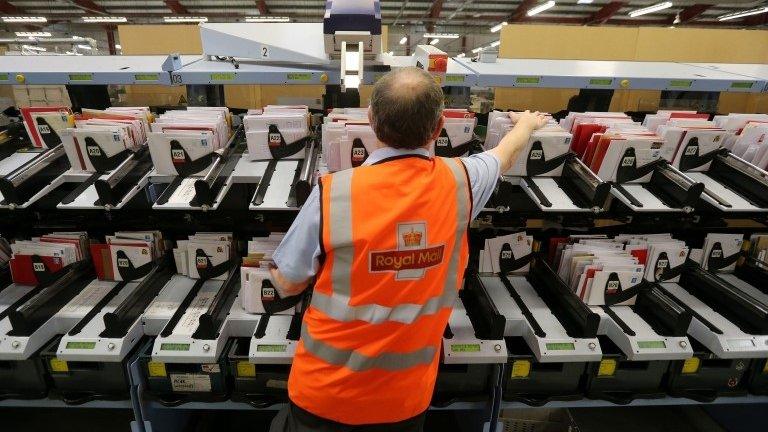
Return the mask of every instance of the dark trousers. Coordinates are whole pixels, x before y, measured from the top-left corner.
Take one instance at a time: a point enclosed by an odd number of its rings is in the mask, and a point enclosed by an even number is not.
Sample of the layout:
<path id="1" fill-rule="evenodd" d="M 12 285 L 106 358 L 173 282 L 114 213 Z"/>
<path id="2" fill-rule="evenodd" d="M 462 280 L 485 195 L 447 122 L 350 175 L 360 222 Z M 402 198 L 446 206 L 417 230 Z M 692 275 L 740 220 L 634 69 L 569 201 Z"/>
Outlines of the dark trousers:
<path id="1" fill-rule="evenodd" d="M 276 416 L 271 425 L 270 432 L 387 432 L 422 432 L 426 413 L 426 411 L 414 417 L 395 423 L 388 423 L 364 425 L 360 426 L 348 425 L 325 419 L 317 416 L 291 403 L 287 407 L 282 409 Z"/>

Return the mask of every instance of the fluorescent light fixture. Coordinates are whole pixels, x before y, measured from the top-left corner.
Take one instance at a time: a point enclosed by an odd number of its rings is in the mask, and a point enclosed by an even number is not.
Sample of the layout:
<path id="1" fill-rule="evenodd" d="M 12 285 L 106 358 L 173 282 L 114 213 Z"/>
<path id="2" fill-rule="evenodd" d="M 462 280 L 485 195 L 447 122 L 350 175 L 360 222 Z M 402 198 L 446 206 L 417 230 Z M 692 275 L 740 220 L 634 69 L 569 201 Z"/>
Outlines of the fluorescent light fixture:
<path id="1" fill-rule="evenodd" d="M 385 53 L 391 56 L 394 56 L 394 52 L 392 51 L 388 51 L 390 52 Z"/>
<path id="2" fill-rule="evenodd" d="M 528 16 L 533 16 L 538 14 L 555 6 L 556 2 L 554 0 L 550 0 L 548 1 L 540 4 L 528 10 L 526 14 Z"/>
<path id="3" fill-rule="evenodd" d="M 76 47 L 81 49 L 88 50 L 92 50 L 92 47 L 88 45 L 81 44 L 77 44 Z"/>
<path id="4" fill-rule="evenodd" d="M 22 48 L 25 49 L 33 51 L 44 52 L 48 51 L 47 50 L 47 49 L 42 47 L 30 45 L 22 45 Z"/>
<path id="5" fill-rule="evenodd" d="M 500 44 L 500 40 L 499 40 L 492 42 L 489 46 L 489 47 L 494 48 L 499 46 Z"/>
<path id="6" fill-rule="evenodd" d="M 446 39 L 455 39 L 459 38 L 459 34 L 454 34 L 432 33 L 427 33 L 422 37 L 429 39 L 429 38 Z"/>
<path id="7" fill-rule="evenodd" d="M 435 44 L 439 43 L 439 39 L 433 39 L 428 43 L 431 45 L 437 45 Z"/>
<path id="8" fill-rule="evenodd" d="M 465 53 L 461 53 L 457 55 L 456 58 L 462 58 L 466 57 L 466 54 Z"/>
<path id="9" fill-rule="evenodd" d="M 635 10 L 630 12 L 629 16 L 634 18 L 635 17 L 644 15 L 660 11 L 672 7 L 673 3 L 668 1 L 668 2 L 659 3 L 645 8 Z"/>
<path id="10" fill-rule="evenodd" d="M 1 21 L 8 23 L 34 23 L 47 22 L 47 18 L 38 16 L 3 16 Z"/>
<path id="11" fill-rule="evenodd" d="M 741 18 L 743 17 L 760 14 L 768 12 L 768 6 L 762 7 L 754 9 L 726 14 L 722 15 L 718 17 L 718 21 L 724 21 Z"/>
<path id="12" fill-rule="evenodd" d="M 470 51 L 474 54 L 476 54 L 485 49 L 485 47 L 478 47 L 473 49 Z"/>
<path id="13" fill-rule="evenodd" d="M 167 23 L 196 23 L 207 22 L 209 18 L 205 17 L 181 16 L 176 16 L 174 17 L 163 17 L 163 21 Z"/>
<path id="14" fill-rule="evenodd" d="M 578 0 L 577 3 L 578 4 L 592 4 L 593 2 L 593 0 Z"/>
<path id="15" fill-rule="evenodd" d="M 504 21 L 490 28 L 490 32 L 494 33 L 500 31 L 503 27 L 504 26 L 508 24 L 508 22 Z"/>
<path id="16" fill-rule="evenodd" d="M 122 48 L 120 44 L 115 44 L 115 48 L 121 50 Z"/>
<path id="17" fill-rule="evenodd" d="M 87 16 L 82 18 L 83 22 L 88 23 L 122 23 L 127 22 L 127 18 L 122 16 Z"/>
<path id="18" fill-rule="evenodd" d="M 245 22 L 256 23 L 270 22 L 275 23 L 279 23 L 290 22 L 290 18 L 281 16 L 251 16 L 245 18 Z"/>
<path id="19" fill-rule="evenodd" d="M 400 45 L 404 45 L 407 42 L 408 38 L 407 36 L 403 36 L 400 40 L 399 43 Z"/>
<path id="20" fill-rule="evenodd" d="M 16 36 L 21 37 L 31 37 L 29 38 L 38 37 L 50 37 L 53 35 L 49 32 L 15 32 Z"/>

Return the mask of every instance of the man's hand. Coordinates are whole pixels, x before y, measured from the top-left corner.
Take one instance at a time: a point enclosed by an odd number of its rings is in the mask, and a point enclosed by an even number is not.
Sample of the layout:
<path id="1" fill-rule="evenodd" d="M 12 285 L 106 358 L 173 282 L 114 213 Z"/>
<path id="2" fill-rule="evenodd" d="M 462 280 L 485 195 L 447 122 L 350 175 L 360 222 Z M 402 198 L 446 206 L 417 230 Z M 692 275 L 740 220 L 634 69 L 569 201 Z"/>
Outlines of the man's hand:
<path id="1" fill-rule="evenodd" d="M 514 126 L 512 130 L 505 135 L 497 146 L 489 151 L 497 157 L 501 164 L 501 172 L 502 174 L 511 168 L 517 158 L 520 151 L 524 148 L 533 132 L 546 124 L 546 119 L 544 115 L 538 112 L 525 111 L 521 113 L 510 112 L 509 114 Z"/>
<path id="2" fill-rule="evenodd" d="M 272 281 L 281 298 L 291 297 L 300 294 L 308 287 L 310 280 L 308 280 L 301 282 L 293 282 L 285 278 L 285 277 L 277 267 L 270 268 L 270 273 L 272 277 Z"/>

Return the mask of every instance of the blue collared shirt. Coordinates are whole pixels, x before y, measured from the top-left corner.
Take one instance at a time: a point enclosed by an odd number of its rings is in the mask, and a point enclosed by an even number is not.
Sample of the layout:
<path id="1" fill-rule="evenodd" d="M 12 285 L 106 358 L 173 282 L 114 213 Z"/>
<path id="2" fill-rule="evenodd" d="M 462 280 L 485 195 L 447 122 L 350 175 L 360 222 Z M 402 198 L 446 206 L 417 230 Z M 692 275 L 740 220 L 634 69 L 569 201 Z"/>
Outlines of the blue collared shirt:
<path id="1" fill-rule="evenodd" d="M 273 258 L 280 271 L 288 280 L 296 282 L 304 281 L 314 276 L 317 272 L 319 267 L 320 245 L 320 201 L 319 188 L 315 186 L 280 245 L 273 254 Z M 496 156 L 489 153 L 482 153 L 462 158 L 461 159 L 466 168 L 472 191 L 473 201 L 473 210 L 472 219 L 477 216 L 490 198 L 500 173 L 500 163 Z M 363 165 L 369 165 L 388 158 L 401 155 L 416 154 L 429 156 L 428 150 L 422 148 L 413 150 L 397 149 L 389 147 L 385 147 L 376 150 L 371 153 Z"/>

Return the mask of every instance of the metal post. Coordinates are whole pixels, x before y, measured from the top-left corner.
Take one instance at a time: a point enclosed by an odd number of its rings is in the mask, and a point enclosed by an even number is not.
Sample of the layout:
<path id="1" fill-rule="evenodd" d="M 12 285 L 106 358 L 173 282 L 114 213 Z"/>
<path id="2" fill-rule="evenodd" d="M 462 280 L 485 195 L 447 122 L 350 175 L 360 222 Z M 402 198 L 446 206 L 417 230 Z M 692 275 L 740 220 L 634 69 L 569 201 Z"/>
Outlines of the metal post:
<path id="1" fill-rule="evenodd" d="M 109 53 L 111 55 L 115 55 L 117 54 L 114 33 L 115 26 L 113 25 L 105 25 L 105 29 L 107 34 L 107 38 Z"/>

